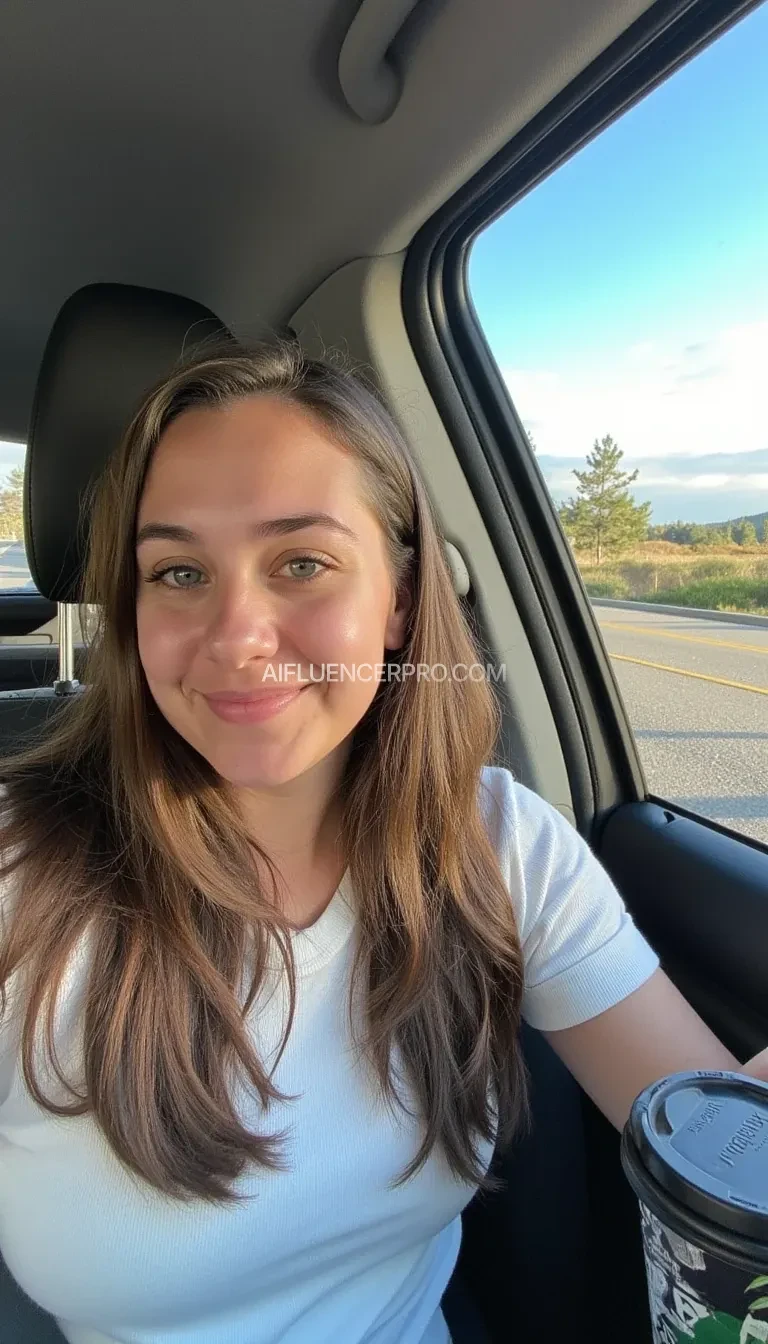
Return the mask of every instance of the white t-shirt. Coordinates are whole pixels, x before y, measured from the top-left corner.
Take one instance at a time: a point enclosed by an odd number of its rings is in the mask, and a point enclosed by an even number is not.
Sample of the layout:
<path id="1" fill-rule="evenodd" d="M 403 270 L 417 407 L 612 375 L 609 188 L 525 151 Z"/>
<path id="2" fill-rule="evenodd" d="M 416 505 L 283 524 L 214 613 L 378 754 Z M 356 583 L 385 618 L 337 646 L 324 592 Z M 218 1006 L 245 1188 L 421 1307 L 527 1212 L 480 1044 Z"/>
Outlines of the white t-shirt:
<path id="1" fill-rule="evenodd" d="M 383 1104 L 352 1047 L 345 1000 L 355 941 L 354 897 L 345 880 L 316 924 L 294 936 L 299 991 L 295 1024 L 274 1078 L 279 1090 L 299 1097 L 262 1114 L 257 1100 L 242 1096 L 243 1111 L 262 1132 L 288 1130 L 288 1171 L 249 1170 L 236 1187 L 256 1197 L 238 1206 L 222 1209 L 198 1200 L 180 1204 L 133 1178 L 114 1157 L 91 1117 L 57 1118 L 33 1104 L 20 1076 L 12 1032 L 4 1026 L 0 1056 L 0 1248 L 9 1268 L 29 1296 L 55 1317 L 70 1344 L 439 1344 L 450 1338 L 439 1305 L 459 1252 L 462 1212 L 475 1188 L 455 1180 L 439 1152 L 404 1186 L 389 1188 L 419 1146 L 415 1125 Z M 576 831 L 550 806 L 499 767 L 483 770 L 482 802 L 517 914 L 527 973 L 523 1015 L 535 1028 L 562 1029 L 600 1014 L 642 985 L 659 961 L 633 924 L 611 881 Z M 269 996 L 263 993 L 251 1019 L 262 1059 L 271 1058 L 281 1034 L 286 997 L 276 974 Z M 74 1039 L 86 958 L 75 959 L 62 1001 L 57 1039 L 66 1063 L 66 1042 Z M 487 1166 L 492 1148 L 480 1149 Z"/>

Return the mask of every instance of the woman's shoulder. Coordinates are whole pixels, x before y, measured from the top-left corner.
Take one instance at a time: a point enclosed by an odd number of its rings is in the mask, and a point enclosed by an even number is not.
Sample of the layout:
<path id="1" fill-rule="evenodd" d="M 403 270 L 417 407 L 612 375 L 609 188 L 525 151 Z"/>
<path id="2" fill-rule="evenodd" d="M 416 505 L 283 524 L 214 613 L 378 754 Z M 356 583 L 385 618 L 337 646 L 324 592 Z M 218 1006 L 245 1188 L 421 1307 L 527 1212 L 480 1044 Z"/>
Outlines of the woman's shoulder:
<path id="1" fill-rule="evenodd" d="M 557 808 L 514 779 L 509 769 L 487 766 L 482 777 L 483 808 L 515 910 L 525 966 L 524 1018 L 534 1027 L 553 1031 L 581 1023 L 607 1009 L 641 985 L 657 969 L 659 959 L 635 926 L 614 883 L 583 837 Z"/>
<path id="2" fill-rule="evenodd" d="M 604 891 L 612 885 L 608 877 L 577 830 L 554 805 L 517 780 L 509 769 L 498 766 L 485 766 L 481 777 L 480 806 L 506 882 L 515 905 L 521 932 L 524 937 L 541 916 L 566 897 L 573 901 L 583 900 L 586 891 L 600 888 Z"/>
<path id="3" fill-rule="evenodd" d="M 502 852 L 513 847 L 518 855 L 527 855 L 542 843 L 569 847 L 578 846 L 579 838 L 576 831 L 555 806 L 516 779 L 508 768 L 494 765 L 486 765 L 481 773 L 479 802 L 486 822 L 498 849 Z"/>

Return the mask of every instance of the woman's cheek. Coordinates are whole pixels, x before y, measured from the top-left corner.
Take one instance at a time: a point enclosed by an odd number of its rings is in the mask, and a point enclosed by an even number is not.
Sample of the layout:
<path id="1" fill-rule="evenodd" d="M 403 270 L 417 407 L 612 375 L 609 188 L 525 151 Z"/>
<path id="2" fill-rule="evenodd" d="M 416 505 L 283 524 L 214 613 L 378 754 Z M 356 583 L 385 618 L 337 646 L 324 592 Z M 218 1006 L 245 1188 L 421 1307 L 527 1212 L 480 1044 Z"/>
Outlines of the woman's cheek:
<path id="1" fill-rule="evenodd" d="M 329 598 L 315 604 L 310 612 L 305 612 L 301 624 L 297 623 L 296 641 L 313 663 L 333 663 L 353 660 L 368 661 L 372 658 L 381 658 L 385 620 L 384 614 L 379 618 L 376 599 L 372 594 L 354 594 Z"/>
<path id="2" fill-rule="evenodd" d="M 137 634 L 140 659 L 149 681 L 176 681 L 180 679 L 191 656 L 191 635 L 187 623 L 181 624 L 172 614 L 146 602 L 145 606 L 139 603 L 137 614 Z"/>

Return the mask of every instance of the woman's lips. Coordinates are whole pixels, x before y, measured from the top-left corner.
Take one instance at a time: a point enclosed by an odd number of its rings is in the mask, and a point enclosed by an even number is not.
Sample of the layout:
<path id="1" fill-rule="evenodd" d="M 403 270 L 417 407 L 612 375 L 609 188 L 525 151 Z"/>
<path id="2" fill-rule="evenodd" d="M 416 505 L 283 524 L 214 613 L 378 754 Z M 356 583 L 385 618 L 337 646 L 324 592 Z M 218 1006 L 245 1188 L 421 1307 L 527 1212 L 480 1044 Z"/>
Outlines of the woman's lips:
<path id="1" fill-rule="evenodd" d="M 247 724 L 261 722 L 276 715 L 296 701 L 303 692 L 309 689 L 312 683 L 306 684 L 271 688 L 248 692 L 232 692 L 206 693 L 203 697 L 214 714 L 224 721 L 233 724 Z"/>

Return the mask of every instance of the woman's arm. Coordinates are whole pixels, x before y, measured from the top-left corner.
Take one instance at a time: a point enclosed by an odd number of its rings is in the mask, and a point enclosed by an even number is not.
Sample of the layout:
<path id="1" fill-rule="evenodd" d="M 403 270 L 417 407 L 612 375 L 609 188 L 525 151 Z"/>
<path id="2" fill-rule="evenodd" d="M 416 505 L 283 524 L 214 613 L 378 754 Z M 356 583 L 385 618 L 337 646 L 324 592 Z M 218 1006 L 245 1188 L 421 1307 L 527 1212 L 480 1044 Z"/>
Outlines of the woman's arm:
<path id="1" fill-rule="evenodd" d="M 546 1037 L 575 1078 L 617 1128 L 623 1128 L 635 1097 L 648 1085 L 671 1073 L 699 1069 L 720 1069 L 752 1074 L 768 1081 L 768 1047 L 743 1066 L 714 1035 L 659 966 L 659 958 L 635 926 L 611 878 L 579 833 L 555 808 L 514 779 L 508 769 L 488 769 L 484 782 L 497 801 L 495 840 L 515 906 L 525 965 L 524 1019 Z"/>
<path id="2" fill-rule="evenodd" d="M 768 1047 L 766 1047 L 746 1063 L 740 1066 L 740 1072 L 751 1075 L 763 1081 L 768 1082 Z"/>
<path id="3" fill-rule="evenodd" d="M 611 1008 L 588 1021 L 572 1027 L 543 1033 L 565 1065 L 600 1109 L 618 1129 L 623 1128 L 635 1097 L 648 1085 L 669 1073 L 698 1069 L 720 1069 L 752 1074 L 768 1080 L 768 1048 L 743 1066 L 720 1042 L 660 968 L 640 988 Z"/>

